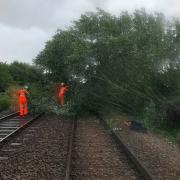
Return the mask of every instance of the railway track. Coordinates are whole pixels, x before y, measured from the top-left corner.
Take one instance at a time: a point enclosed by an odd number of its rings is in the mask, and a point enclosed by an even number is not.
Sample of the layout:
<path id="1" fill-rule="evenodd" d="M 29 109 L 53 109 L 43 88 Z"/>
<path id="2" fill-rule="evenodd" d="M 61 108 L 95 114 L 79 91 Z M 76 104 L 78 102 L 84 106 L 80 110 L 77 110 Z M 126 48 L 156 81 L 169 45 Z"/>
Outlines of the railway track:
<path id="1" fill-rule="evenodd" d="M 17 134 L 21 132 L 24 128 L 28 127 L 31 123 L 42 115 L 42 113 L 35 116 L 27 115 L 29 116 L 20 117 L 17 112 L 7 115 L 0 118 L 0 147 L 7 143 L 9 139 L 13 137 Z"/>
<path id="2" fill-rule="evenodd" d="M 69 136 L 69 141 L 67 162 L 66 167 L 66 175 L 65 180 L 76 179 L 128 179 L 142 179 L 151 180 L 153 179 L 151 175 L 137 159 L 133 155 L 129 150 L 130 149 L 125 148 L 123 143 L 117 138 L 115 134 L 106 130 L 107 127 L 103 121 L 105 127 L 103 127 L 101 122 L 97 119 L 90 119 L 88 120 L 76 120 L 72 123 L 71 132 Z"/>
<path id="3" fill-rule="evenodd" d="M 62 129 L 61 121 L 48 121 L 54 123 L 59 123 L 60 127 L 53 127 L 53 130 L 47 121 L 46 130 L 48 129 L 46 137 L 43 135 L 42 139 L 36 139 L 36 145 L 34 145 L 35 141 L 33 139 L 30 145 L 23 145 L 21 141 L 21 149 L 18 145 L 16 152 L 11 145 L 18 144 L 19 140 L 14 137 L 13 141 L 8 141 L 23 129 L 27 127 L 36 119 L 41 115 L 35 117 L 29 116 L 21 118 L 16 114 L 0 119 L 0 132 L 1 136 L 0 143 L 1 148 L 0 159 L 5 171 L 14 157 L 21 167 L 22 152 L 25 156 L 23 162 L 27 160 L 28 164 L 31 156 L 31 158 L 37 156 L 37 163 L 41 162 L 43 167 L 47 167 L 47 163 L 43 164 L 39 158 L 41 156 L 48 161 L 50 161 L 53 167 L 52 178 L 55 178 L 53 173 L 57 173 L 56 177 L 62 177 L 56 179 L 63 179 L 67 180 L 72 179 L 145 179 L 151 180 L 152 178 L 144 167 L 139 162 L 135 162 L 133 155 L 129 155 L 128 149 L 125 149 L 114 136 L 105 129 L 97 118 L 75 119 L 70 123 L 71 127 L 67 129 L 70 133 L 68 138 L 68 133 L 66 128 L 67 136 L 62 135 L 62 138 L 58 128 Z M 55 146 L 55 139 L 51 139 L 52 142 L 46 142 L 47 137 L 49 139 L 51 134 L 65 141 L 61 147 Z M 33 147 L 37 150 L 41 141 L 43 141 L 39 147 L 46 146 L 50 148 L 43 148 L 44 153 L 41 153 L 42 149 L 36 152 L 29 150 L 28 146 Z M 21 173 L 22 177 L 29 173 L 30 175 L 29 169 L 25 168 Z M 32 173 L 37 174 L 32 177 L 44 177 L 46 175 L 34 172 Z M 25 140 L 31 130 L 28 131 L 21 139 Z M 57 157 L 59 158 L 58 163 L 59 164 L 57 170 L 55 167 Z M 52 158 L 54 153 L 59 147 L 61 149 L 56 152 L 55 159 Z M 49 158 L 44 156 L 44 154 L 49 154 Z M 13 170 L 19 167 L 13 166 Z M 58 175 L 61 168 L 61 175 Z M 52 146 L 53 153 L 50 151 Z M 35 169 L 39 168 L 42 166 L 35 167 Z M 63 152 L 59 155 L 60 150 Z M 6 158 L 10 159 L 6 162 Z M 53 133 L 50 133 L 50 128 Z M 68 149 L 63 149 L 64 146 Z M 56 129 L 56 133 L 54 134 L 55 129 Z M 7 146 L 3 146 L 7 143 Z M 63 157 L 64 155 L 64 163 L 63 161 Z M 68 123 L 69 125 L 70 119 Z"/>
<path id="4" fill-rule="evenodd" d="M 64 179 L 65 175 L 65 168 L 67 153 L 67 146 L 70 124 L 70 119 L 55 116 L 45 115 L 34 122 L 27 128 L 22 131 L 13 138 L 12 138 L 5 144 L 0 149 L 0 179 L 24 179 L 28 180 L 35 179 L 44 179 L 42 180 L 51 179 Z"/>

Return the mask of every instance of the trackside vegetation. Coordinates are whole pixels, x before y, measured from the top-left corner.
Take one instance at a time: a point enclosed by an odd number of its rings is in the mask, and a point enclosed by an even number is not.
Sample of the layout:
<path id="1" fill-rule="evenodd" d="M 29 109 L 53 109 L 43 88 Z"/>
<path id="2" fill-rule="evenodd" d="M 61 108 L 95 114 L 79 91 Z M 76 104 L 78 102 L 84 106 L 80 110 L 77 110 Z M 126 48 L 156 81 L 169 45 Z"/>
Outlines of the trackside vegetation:
<path id="1" fill-rule="evenodd" d="M 58 114 L 80 115 L 84 113 L 97 113 L 104 115 L 115 113 L 128 115 L 142 122 L 148 128 L 158 131 L 164 135 L 169 137 L 174 141 L 179 142 L 180 134 L 180 48 L 180 23 L 179 19 L 166 19 L 164 15 L 160 13 L 148 13 L 143 9 L 134 11 L 133 13 L 123 12 L 116 16 L 97 8 L 97 12 L 88 12 L 84 14 L 69 27 L 65 30 L 58 29 L 52 38 L 46 42 L 45 46 L 35 59 L 33 65 L 15 62 L 11 64 L 0 63 L 0 104 L 6 104 L 7 108 L 9 101 L 2 103 L 5 97 L 9 97 L 8 92 L 12 91 L 12 86 L 21 86 L 28 83 L 31 94 L 30 101 L 32 106 L 38 106 L 47 111 L 52 111 Z M 68 83 L 70 90 L 67 94 L 65 106 L 62 108 L 57 104 L 55 95 L 55 89 L 60 82 Z"/>
<path id="2" fill-rule="evenodd" d="M 117 16 L 112 15 L 98 8 L 97 12 L 88 12 L 82 15 L 79 20 L 74 21 L 73 25 L 66 30 L 57 30 L 52 39 L 47 42 L 45 47 L 39 54 L 34 61 L 38 65 L 42 67 L 47 73 L 49 79 L 55 83 L 63 81 L 70 85 L 71 91 L 68 98 L 71 100 L 70 110 L 79 114 L 86 112 L 98 112 L 102 114 L 113 111 L 121 112 L 133 116 L 142 121 L 147 127 L 155 129 L 165 128 L 169 131 L 180 128 L 180 93 L 180 23 L 178 19 L 167 20 L 162 13 L 148 13 L 144 10 L 137 10 L 131 14 L 124 12 Z M 176 133 L 175 137 L 179 137 L 179 133 Z"/>
<path id="3" fill-rule="evenodd" d="M 14 62 L 10 64 L 4 63 L 0 63 L 0 111 L 7 110 L 5 109 L 10 109 L 14 111 L 18 110 L 18 103 L 17 90 L 25 85 L 27 85 L 31 88 L 38 89 L 40 88 L 42 83 L 43 83 L 43 74 L 41 69 L 37 67 L 24 63 L 22 63 L 15 61 Z M 36 93 L 37 95 L 36 91 L 33 91 L 32 96 L 31 94 L 30 102 L 34 102 L 34 98 L 36 98 L 37 97 L 33 95 Z"/>

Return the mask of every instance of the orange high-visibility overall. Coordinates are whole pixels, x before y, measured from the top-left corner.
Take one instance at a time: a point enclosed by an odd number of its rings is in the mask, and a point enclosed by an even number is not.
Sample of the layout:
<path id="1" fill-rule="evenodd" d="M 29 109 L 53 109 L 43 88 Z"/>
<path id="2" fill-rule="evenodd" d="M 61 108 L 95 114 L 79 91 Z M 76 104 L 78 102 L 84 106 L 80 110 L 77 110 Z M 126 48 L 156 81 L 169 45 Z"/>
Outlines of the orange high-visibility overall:
<path id="1" fill-rule="evenodd" d="M 19 92 L 19 100 L 20 112 L 20 116 L 27 115 L 28 113 L 27 100 L 26 95 L 29 93 L 24 89 L 20 89 L 22 90 L 19 90 L 18 94 Z"/>
<path id="2" fill-rule="evenodd" d="M 63 106 L 64 104 L 64 97 L 67 90 L 68 92 L 68 86 L 64 85 L 66 86 L 61 86 L 59 92 L 59 96 L 61 105 Z"/>

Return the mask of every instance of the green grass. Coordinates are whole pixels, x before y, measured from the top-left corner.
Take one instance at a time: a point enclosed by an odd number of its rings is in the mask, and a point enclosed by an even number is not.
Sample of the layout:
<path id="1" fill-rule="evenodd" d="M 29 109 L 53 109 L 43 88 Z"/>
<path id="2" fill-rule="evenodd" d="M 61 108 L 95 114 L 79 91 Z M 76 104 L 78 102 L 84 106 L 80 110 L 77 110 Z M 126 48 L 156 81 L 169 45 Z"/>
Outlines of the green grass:
<path id="1" fill-rule="evenodd" d="M 148 129 L 152 132 L 153 132 L 160 135 L 162 137 L 166 139 L 174 144 L 176 144 L 179 148 L 180 146 L 180 127 L 176 127 L 174 128 L 169 126 L 160 119 L 154 116 L 156 115 L 152 114 L 150 115 L 152 116 L 140 116 L 132 118 L 130 118 L 140 122 Z M 116 119 L 120 119 L 123 117 L 127 117 L 128 119 L 128 115 L 124 114 L 119 114 L 116 112 L 107 115 L 106 113 L 105 118 L 108 124 L 111 129 L 115 127 L 116 127 Z"/>
<path id="2" fill-rule="evenodd" d="M 150 108 L 148 112 L 140 114 L 139 116 L 134 119 L 136 119 L 140 122 L 144 124 L 145 127 L 151 131 L 156 133 L 157 134 L 161 135 L 162 137 L 167 139 L 174 144 L 178 145 L 180 148 L 180 125 L 179 127 L 178 123 L 176 127 L 172 127 L 169 122 L 171 121 L 164 119 L 168 117 L 166 117 L 162 114 L 158 113 L 153 110 L 153 108 Z"/>
<path id="3" fill-rule="evenodd" d="M 180 128 L 174 128 L 176 129 L 169 128 L 165 127 L 167 128 L 162 129 L 164 128 L 158 129 L 154 129 L 154 133 L 155 132 L 159 134 L 163 137 L 168 139 L 168 140 L 174 144 L 175 144 L 179 145 L 177 146 L 180 147 Z"/>

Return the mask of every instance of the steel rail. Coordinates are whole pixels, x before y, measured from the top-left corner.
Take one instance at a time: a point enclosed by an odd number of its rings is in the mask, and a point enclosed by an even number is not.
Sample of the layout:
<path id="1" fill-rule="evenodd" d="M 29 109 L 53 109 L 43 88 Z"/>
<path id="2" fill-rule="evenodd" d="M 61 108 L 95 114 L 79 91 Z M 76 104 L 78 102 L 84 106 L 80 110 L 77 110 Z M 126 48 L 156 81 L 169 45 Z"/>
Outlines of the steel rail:
<path id="1" fill-rule="evenodd" d="M 5 144 L 13 137 L 18 134 L 23 130 L 29 126 L 33 122 L 42 116 L 44 113 L 41 113 L 37 115 L 28 121 L 23 125 L 19 127 L 13 131 L 10 132 L 12 133 L 10 133 L 5 137 L 2 139 L 1 138 L 0 144 L 0 148 Z M 13 116 L 7 116 L 9 117 L 6 116 L 6 120 L 7 118 L 10 117 L 9 118 Z"/>
<path id="2" fill-rule="evenodd" d="M 77 126 L 77 120 L 76 118 L 72 120 L 72 123 L 70 133 L 68 139 L 68 145 L 67 152 L 68 152 L 67 156 L 66 167 L 65 176 L 65 180 L 69 180 L 70 178 L 71 170 L 71 166 L 72 160 L 71 162 L 72 157 L 73 141 L 75 135 L 75 131 Z"/>
<path id="3" fill-rule="evenodd" d="M 107 124 L 107 123 L 101 116 L 97 115 L 96 115 L 104 127 L 105 129 L 109 131 L 111 136 L 114 140 L 120 149 L 122 149 L 127 156 L 135 166 L 135 167 L 140 174 L 142 175 L 145 180 L 154 180 L 155 178 L 147 169 L 135 155 L 128 147 L 118 135 L 112 130 L 111 130 Z"/>
<path id="4" fill-rule="evenodd" d="M 0 121 L 2 121 L 11 117 L 13 117 L 19 114 L 19 112 L 13 112 L 15 113 L 11 113 L 11 114 L 0 117 Z"/>

